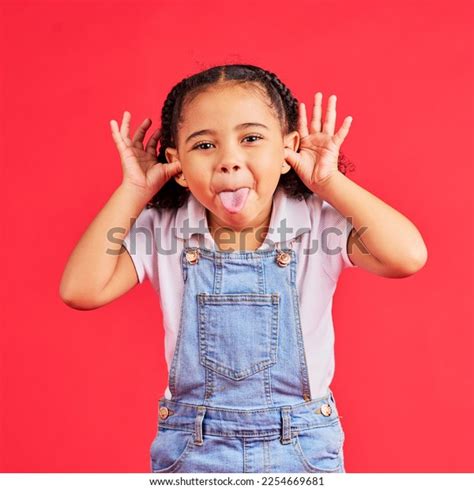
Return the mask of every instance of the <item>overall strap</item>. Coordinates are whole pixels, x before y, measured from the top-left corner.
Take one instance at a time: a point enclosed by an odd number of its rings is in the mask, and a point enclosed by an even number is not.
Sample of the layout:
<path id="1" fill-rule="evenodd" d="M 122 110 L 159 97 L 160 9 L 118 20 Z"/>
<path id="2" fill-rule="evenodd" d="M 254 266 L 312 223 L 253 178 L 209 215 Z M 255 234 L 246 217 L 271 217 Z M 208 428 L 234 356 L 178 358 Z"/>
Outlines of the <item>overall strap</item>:
<path id="1" fill-rule="evenodd" d="M 191 247 L 195 247 L 197 248 L 202 246 L 201 240 L 202 236 L 202 235 L 197 233 L 193 233 L 189 238 L 184 238 L 184 247 L 186 248 Z"/>

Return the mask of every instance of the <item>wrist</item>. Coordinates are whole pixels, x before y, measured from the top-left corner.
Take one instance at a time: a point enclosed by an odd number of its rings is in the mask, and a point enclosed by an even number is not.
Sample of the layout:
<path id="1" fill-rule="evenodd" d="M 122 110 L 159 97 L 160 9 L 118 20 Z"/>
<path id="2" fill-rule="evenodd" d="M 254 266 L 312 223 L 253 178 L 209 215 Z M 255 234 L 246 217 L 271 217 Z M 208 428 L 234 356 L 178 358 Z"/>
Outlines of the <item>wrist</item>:
<path id="1" fill-rule="evenodd" d="M 128 200 L 136 203 L 145 206 L 153 196 L 149 194 L 146 190 L 135 185 L 126 182 L 122 182 L 117 190 L 121 193 L 126 195 Z"/>
<path id="2" fill-rule="evenodd" d="M 315 185 L 313 186 L 312 191 L 319 195 L 322 199 L 327 200 L 337 187 L 341 181 L 347 178 L 343 173 L 338 170 L 333 172 Z"/>

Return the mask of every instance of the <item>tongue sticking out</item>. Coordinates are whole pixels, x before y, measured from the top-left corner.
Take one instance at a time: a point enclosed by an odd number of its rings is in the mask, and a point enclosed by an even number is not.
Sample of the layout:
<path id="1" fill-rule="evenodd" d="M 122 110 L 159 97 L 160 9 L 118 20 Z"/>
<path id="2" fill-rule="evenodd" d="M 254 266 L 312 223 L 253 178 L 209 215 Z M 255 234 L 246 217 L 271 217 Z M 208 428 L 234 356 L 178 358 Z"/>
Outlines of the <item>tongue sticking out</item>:
<path id="1" fill-rule="evenodd" d="M 250 188 L 241 188 L 235 191 L 224 191 L 219 193 L 219 196 L 223 205 L 228 212 L 234 213 L 238 212 L 242 209 L 246 202 Z"/>

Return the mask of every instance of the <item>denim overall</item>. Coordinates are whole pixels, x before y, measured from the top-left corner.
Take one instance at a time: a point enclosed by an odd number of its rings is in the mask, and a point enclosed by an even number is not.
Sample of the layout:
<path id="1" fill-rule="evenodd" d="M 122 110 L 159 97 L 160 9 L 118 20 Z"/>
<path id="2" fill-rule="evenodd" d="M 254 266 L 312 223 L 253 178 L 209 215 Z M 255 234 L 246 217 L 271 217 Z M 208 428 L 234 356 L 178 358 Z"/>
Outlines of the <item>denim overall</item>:
<path id="1" fill-rule="evenodd" d="M 184 287 L 180 327 L 169 375 L 170 400 L 163 397 L 159 400 L 159 422 L 156 436 L 150 447 L 151 472 L 195 472 L 199 473 L 344 472 L 343 447 L 344 435 L 332 391 L 322 398 L 312 399 L 310 390 L 300 318 L 296 285 L 296 256 L 290 240 L 288 248 L 280 249 L 276 246 L 266 250 L 225 252 L 191 244 L 186 239 L 181 258 Z"/>

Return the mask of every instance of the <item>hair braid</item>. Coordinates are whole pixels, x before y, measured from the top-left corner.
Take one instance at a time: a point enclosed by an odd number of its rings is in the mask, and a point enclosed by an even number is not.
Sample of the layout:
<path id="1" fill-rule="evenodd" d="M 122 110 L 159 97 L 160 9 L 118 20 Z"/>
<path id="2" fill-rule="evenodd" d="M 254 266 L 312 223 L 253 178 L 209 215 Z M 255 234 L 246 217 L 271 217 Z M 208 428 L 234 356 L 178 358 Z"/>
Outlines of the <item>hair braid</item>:
<path id="1" fill-rule="evenodd" d="M 265 73 L 265 77 L 277 88 L 286 108 L 287 120 L 286 131 L 290 132 L 297 127 L 299 115 L 299 103 L 288 88 L 281 81 L 275 74 L 265 70 L 261 70 Z M 287 184 L 288 189 L 291 189 L 289 194 L 296 198 L 301 193 L 306 194 L 311 192 L 304 186 L 303 190 L 295 181 L 300 180 L 295 171 L 292 169 L 286 175 L 282 175 L 281 179 L 283 185 Z M 349 171 L 353 171 L 355 167 L 351 161 L 350 161 L 340 149 L 338 159 L 338 170 L 345 174 Z"/>
<path id="2" fill-rule="evenodd" d="M 163 163 L 168 163 L 166 157 L 165 151 L 167 147 L 175 147 L 173 128 L 176 124 L 174 119 L 180 115 L 176 113 L 177 101 L 182 95 L 186 93 L 186 78 L 173 87 L 166 99 L 163 105 L 161 115 L 161 126 L 159 134 L 159 151 L 157 157 L 158 162 Z M 166 182 L 160 190 L 151 200 L 146 207 L 155 207 L 168 208 L 181 207 L 186 201 L 188 196 L 189 190 L 181 186 L 172 178 Z"/>

